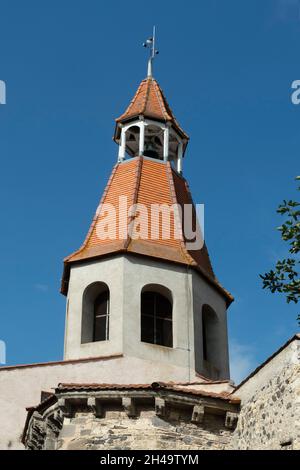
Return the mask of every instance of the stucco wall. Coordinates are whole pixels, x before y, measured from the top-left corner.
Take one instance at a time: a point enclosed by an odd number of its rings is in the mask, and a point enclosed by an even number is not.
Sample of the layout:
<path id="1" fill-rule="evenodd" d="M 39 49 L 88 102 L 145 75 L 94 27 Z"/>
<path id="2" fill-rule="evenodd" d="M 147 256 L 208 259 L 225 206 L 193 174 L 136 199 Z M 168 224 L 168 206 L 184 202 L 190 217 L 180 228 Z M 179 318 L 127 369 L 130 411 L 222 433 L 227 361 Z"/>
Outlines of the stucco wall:
<path id="1" fill-rule="evenodd" d="M 135 256 L 126 255 L 76 265 L 71 268 L 66 320 L 65 359 L 70 359 L 122 353 L 128 355 L 158 362 L 161 368 L 163 364 L 172 364 L 179 367 L 185 367 L 189 370 L 194 370 L 196 362 L 198 372 L 210 376 L 210 371 L 203 364 L 202 345 L 201 314 L 203 304 L 208 304 L 214 309 L 218 317 L 218 350 L 217 354 L 219 374 L 213 378 L 224 379 L 229 377 L 229 366 L 227 337 L 226 306 L 224 298 L 197 273 L 193 270 L 186 267 Z M 173 348 L 164 347 L 141 342 L 141 323 L 140 319 L 141 303 L 141 292 L 143 287 L 149 284 L 159 284 L 170 290 L 173 298 Z M 87 286 L 97 281 L 105 282 L 110 290 L 110 328 L 109 341 L 81 344 L 82 302 L 83 294 Z M 194 324 L 200 325 L 194 335 Z"/>
<path id="2" fill-rule="evenodd" d="M 227 317 L 227 310 L 226 303 L 223 297 L 219 294 L 195 271 L 191 271 L 192 276 L 193 296 L 193 344 L 195 360 L 195 368 L 197 372 L 205 376 L 215 379 L 224 379 L 229 378 L 230 374 L 229 365 L 228 340 Z M 213 354 L 215 359 L 212 365 L 203 360 L 202 331 L 202 309 L 205 304 L 209 305 L 215 313 L 218 321 L 217 322 L 215 334 L 215 342 L 211 345 L 214 349 Z"/>
<path id="3" fill-rule="evenodd" d="M 24 448 L 20 441 L 20 436 L 24 427 L 26 416 L 26 407 L 34 406 L 40 403 L 41 391 L 52 391 L 60 383 L 119 383 L 123 384 L 148 383 L 167 380 L 186 381 L 189 374 L 186 368 L 181 368 L 166 364 L 162 367 L 155 361 L 147 361 L 129 357 L 120 357 L 111 359 L 72 363 L 40 365 L 32 367 L 8 368 L 0 368 L 0 449 L 15 448 Z"/>
<path id="4" fill-rule="evenodd" d="M 300 382 L 299 339 L 294 339 L 291 343 L 264 365 L 260 370 L 236 390 L 235 394 L 242 399 L 241 410 L 236 430 L 231 443 L 232 448 L 241 449 L 300 449 Z"/>
<path id="5" fill-rule="evenodd" d="M 124 352 L 129 355 L 158 361 L 160 368 L 163 363 L 172 363 L 178 366 L 187 368 L 187 370 L 194 369 L 194 350 L 189 348 L 189 343 L 193 333 L 192 322 L 191 295 L 191 276 L 187 275 L 184 268 L 178 266 L 140 258 L 125 256 L 124 261 Z M 158 284 L 163 286 L 171 291 L 173 299 L 173 347 L 169 348 L 141 342 L 141 292 L 143 287 L 149 284 Z"/>
<path id="6" fill-rule="evenodd" d="M 65 352 L 64 359 L 74 359 L 99 356 L 113 354 L 118 354 L 123 352 L 123 309 L 124 301 L 123 297 L 124 293 L 123 287 L 124 265 L 123 257 L 115 257 L 111 259 L 85 263 L 71 267 L 66 313 Z M 88 286 L 93 283 L 98 281 L 107 283 L 110 290 L 110 324 L 109 341 L 93 342 L 81 344 L 82 306 L 83 293 Z"/>

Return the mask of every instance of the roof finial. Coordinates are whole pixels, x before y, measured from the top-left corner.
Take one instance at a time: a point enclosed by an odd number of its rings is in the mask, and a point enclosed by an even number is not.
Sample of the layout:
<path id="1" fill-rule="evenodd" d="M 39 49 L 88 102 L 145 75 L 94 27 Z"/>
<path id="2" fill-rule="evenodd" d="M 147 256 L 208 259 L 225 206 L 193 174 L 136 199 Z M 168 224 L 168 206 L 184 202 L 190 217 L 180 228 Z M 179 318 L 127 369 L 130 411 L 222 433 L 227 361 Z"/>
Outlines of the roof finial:
<path id="1" fill-rule="evenodd" d="M 144 44 L 143 42 L 143 46 L 150 49 L 150 56 L 148 60 L 148 65 L 147 76 L 148 78 L 152 77 L 152 63 L 155 56 L 155 55 L 159 53 L 160 52 L 156 49 L 155 48 L 156 32 L 156 28 L 157 27 L 153 26 L 153 33 L 152 37 L 148 38 Z"/>

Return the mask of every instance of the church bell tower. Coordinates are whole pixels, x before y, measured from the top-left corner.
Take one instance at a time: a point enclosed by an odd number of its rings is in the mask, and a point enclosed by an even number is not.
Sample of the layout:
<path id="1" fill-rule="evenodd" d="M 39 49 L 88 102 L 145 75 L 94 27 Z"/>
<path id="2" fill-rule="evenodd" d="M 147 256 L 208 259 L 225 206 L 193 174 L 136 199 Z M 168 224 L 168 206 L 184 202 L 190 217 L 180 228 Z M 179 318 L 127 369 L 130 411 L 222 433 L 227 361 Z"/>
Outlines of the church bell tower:
<path id="1" fill-rule="evenodd" d="M 80 248 L 65 259 L 61 291 L 67 298 L 65 342 L 65 360 L 116 356 L 129 359 L 141 383 L 158 380 L 164 381 L 181 380 L 190 382 L 201 376 L 208 379 L 220 380 L 229 378 L 227 327 L 227 308 L 234 299 L 219 283 L 214 273 L 205 243 L 191 243 L 184 226 L 189 214 L 193 227 L 197 226 L 196 212 L 187 182 L 183 175 L 183 163 L 189 138 L 177 121 L 158 83 L 151 73 L 155 52 L 154 37 L 145 44 L 150 47 L 147 77 L 142 81 L 127 109 L 116 121 L 114 140 L 117 145 L 116 161 L 85 240 Z M 118 383 L 122 383 L 122 375 L 127 373 L 120 367 Z M 101 368 L 98 376 L 101 382 Z"/>

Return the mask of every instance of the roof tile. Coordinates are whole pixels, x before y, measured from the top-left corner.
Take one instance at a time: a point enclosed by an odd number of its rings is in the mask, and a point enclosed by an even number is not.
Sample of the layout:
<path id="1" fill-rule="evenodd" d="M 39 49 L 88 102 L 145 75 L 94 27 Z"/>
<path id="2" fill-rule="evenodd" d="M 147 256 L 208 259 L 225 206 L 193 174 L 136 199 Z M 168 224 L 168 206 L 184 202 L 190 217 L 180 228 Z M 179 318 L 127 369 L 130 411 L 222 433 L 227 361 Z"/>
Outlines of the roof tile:
<path id="1" fill-rule="evenodd" d="M 184 393 L 195 396 L 200 396 L 212 398 L 216 398 L 227 401 L 231 403 L 240 403 L 240 399 L 237 397 L 232 397 L 231 392 L 219 392 L 219 393 L 211 391 L 188 388 L 180 383 L 172 382 L 155 382 L 151 384 L 122 384 L 90 383 L 85 384 L 75 383 L 60 383 L 56 390 L 56 394 L 67 392 L 86 391 L 116 390 L 164 390 Z"/>
<path id="2" fill-rule="evenodd" d="M 67 293 L 68 276 L 71 263 L 115 253 L 127 252 L 132 254 L 149 256 L 172 262 L 195 267 L 217 287 L 222 290 L 229 303 L 233 298 L 219 284 L 213 272 L 206 246 L 198 250 L 187 250 L 186 241 L 183 237 L 178 238 L 178 234 L 182 231 L 182 221 L 176 219 L 172 210 L 170 218 L 170 233 L 163 231 L 169 229 L 161 217 L 159 224 L 155 226 L 151 216 L 150 207 L 154 204 L 164 204 L 170 207 L 174 204 L 178 204 L 184 208 L 184 204 L 193 204 L 191 196 L 185 179 L 174 170 L 169 162 L 165 163 L 142 157 L 137 157 L 116 165 L 109 180 L 86 238 L 81 248 L 65 259 L 65 269 L 62 287 L 62 292 Z M 122 215 L 127 214 L 127 210 L 134 204 L 143 204 L 147 209 L 147 215 L 143 218 L 148 224 L 147 233 L 140 232 L 139 238 L 133 235 L 139 231 L 140 214 L 137 209 L 131 216 L 125 219 L 125 224 L 128 228 L 125 238 L 119 230 L 122 219 Z M 110 238 L 99 237 L 99 224 L 107 217 L 106 204 L 110 204 L 115 211 L 116 219 L 116 230 Z M 121 207 L 120 197 L 127 198 L 127 209 Z M 156 239 L 151 235 L 151 231 L 158 227 Z"/>
<path id="3" fill-rule="evenodd" d="M 125 112 L 115 120 L 118 122 L 126 121 L 142 115 L 147 118 L 150 118 L 172 123 L 175 129 L 184 137 L 188 140 L 188 136 L 179 125 L 168 103 L 162 90 L 156 80 L 152 77 L 148 77 L 142 81 L 138 88 L 136 93 Z"/>

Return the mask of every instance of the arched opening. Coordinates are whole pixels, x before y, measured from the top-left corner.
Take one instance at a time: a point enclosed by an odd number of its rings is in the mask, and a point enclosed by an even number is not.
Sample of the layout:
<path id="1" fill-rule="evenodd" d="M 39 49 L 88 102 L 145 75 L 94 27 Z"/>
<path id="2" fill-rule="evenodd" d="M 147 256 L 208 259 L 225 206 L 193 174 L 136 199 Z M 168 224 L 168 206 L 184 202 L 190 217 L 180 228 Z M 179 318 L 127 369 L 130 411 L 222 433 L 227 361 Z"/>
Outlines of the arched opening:
<path id="1" fill-rule="evenodd" d="M 107 288 L 106 290 L 99 294 L 96 299 L 94 305 L 94 322 L 93 337 L 93 341 L 103 341 L 109 339 L 109 292 Z"/>
<path id="2" fill-rule="evenodd" d="M 127 129 L 125 133 L 126 145 L 125 143 L 126 152 L 129 156 L 134 157 L 139 155 L 139 148 L 140 130 L 139 126 L 135 125 L 133 125 Z"/>
<path id="3" fill-rule="evenodd" d="M 95 282 L 86 288 L 83 295 L 82 314 L 81 344 L 82 343 L 101 341 L 105 341 L 109 339 L 109 324 L 110 302 L 110 295 L 108 286 L 102 282 Z"/>
<path id="4" fill-rule="evenodd" d="M 219 356 L 218 358 L 219 350 L 218 344 L 219 342 L 219 325 L 218 318 L 215 312 L 209 305 L 205 304 L 202 308 L 202 338 L 203 356 L 203 360 L 215 367 L 217 367 L 219 362 Z"/>
<path id="5" fill-rule="evenodd" d="M 171 163 L 171 164 L 175 170 L 178 170 L 178 155 L 179 143 L 178 138 L 175 133 L 171 131 L 170 133 L 169 140 L 169 159 Z"/>
<path id="6" fill-rule="evenodd" d="M 161 160 L 164 158 L 163 154 L 164 136 L 164 132 L 162 128 L 158 126 L 152 125 L 154 124 L 150 124 L 145 127 L 144 157 L 145 156 Z"/>
<path id="7" fill-rule="evenodd" d="M 172 295 L 170 290 L 160 285 L 151 284 L 143 287 L 141 294 L 141 341 L 144 342 L 169 347 L 173 347 L 173 337 L 172 314 L 173 307 L 172 302 Z"/>

